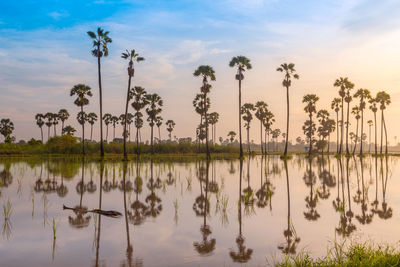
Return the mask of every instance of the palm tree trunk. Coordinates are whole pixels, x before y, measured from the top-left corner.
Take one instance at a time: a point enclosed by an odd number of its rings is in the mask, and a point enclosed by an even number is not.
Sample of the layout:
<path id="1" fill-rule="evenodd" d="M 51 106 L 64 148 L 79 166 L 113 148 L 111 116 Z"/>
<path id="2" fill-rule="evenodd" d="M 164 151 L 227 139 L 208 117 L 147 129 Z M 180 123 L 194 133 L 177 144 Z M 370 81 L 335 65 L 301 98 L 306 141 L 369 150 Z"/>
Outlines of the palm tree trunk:
<path id="1" fill-rule="evenodd" d="M 85 155 L 85 148 L 84 144 L 85 138 L 84 132 L 85 134 L 84 130 L 84 126 L 85 122 L 83 119 L 82 124 L 82 155 Z M 83 106 L 81 106 L 81 111 L 83 115 Z"/>
<path id="2" fill-rule="evenodd" d="M 56 136 L 56 125 L 54 123 L 53 127 L 54 125 L 54 136 Z"/>
<path id="3" fill-rule="evenodd" d="M 49 142 L 50 134 L 50 126 L 48 126 L 48 140 Z"/>
<path id="4" fill-rule="evenodd" d="M 90 139 L 92 142 L 92 136 L 93 128 L 93 124 L 91 124 L 91 130 Z"/>
<path id="5" fill-rule="evenodd" d="M 102 91 L 101 72 L 101 68 L 100 55 L 99 53 L 97 58 L 98 60 L 98 77 L 99 91 L 99 95 L 100 113 L 100 155 L 103 159 L 104 155 L 103 138 L 103 124 L 102 120 L 103 116 L 102 109 Z M 100 43 L 97 47 L 97 51 L 100 51 Z"/>
<path id="6" fill-rule="evenodd" d="M 128 127 L 130 128 L 128 128 L 129 142 L 131 142 L 131 125 L 129 122 Z"/>
<path id="7" fill-rule="evenodd" d="M 328 136 L 328 143 L 327 152 L 329 156 L 330 148 L 330 133 Z"/>
<path id="8" fill-rule="evenodd" d="M 349 120 L 349 101 L 347 104 L 347 115 L 346 130 L 346 154 L 349 155 L 350 153 L 348 145 L 348 136 Z"/>
<path id="9" fill-rule="evenodd" d="M 374 112 L 374 119 L 375 135 L 374 137 L 375 141 L 375 145 L 374 143 L 375 147 L 375 157 L 377 154 L 377 131 L 376 116 L 376 112 Z"/>
<path id="10" fill-rule="evenodd" d="M 124 152 L 124 160 L 127 160 L 126 140 L 126 131 L 127 117 L 128 111 L 129 99 L 129 95 L 131 84 L 131 80 L 132 76 L 130 72 L 131 68 L 131 66 L 127 69 L 129 69 L 129 74 L 128 85 L 127 94 L 125 110 L 123 133 L 123 138 L 124 146 L 123 144 Z"/>
<path id="11" fill-rule="evenodd" d="M 338 112 L 336 112 L 337 121 L 336 125 L 337 124 L 336 128 L 337 136 L 337 145 L 336 143 L 337 147 L 337 153 L 339 153 L 339 127 Z"/>
<path id="12" fill-rule="evenodd" d="M 383 110 L 381 112 L 381 142 L 380 153 L 382 156 L 383 144 L 383 125 L 384 123 Z"/>
<path id="13" fill-rule="evenodd" d="M 161 143 L 161 136 L 160 131 L 160 127 L 158 126 L 159 139 L 159 143 Z"/>
<path id="14" fill-rule="evenodd" d="M 62 120 L 62 126 L 61 133 L 62 135 L 62 131 L 64 128 L 64 120 Z"/>
<path id="15" fill-rule="evenodd" d="M 113 142 L 115 138 L 115 123 L 113 126 Z"/>
<path id="16" fill-rule="evenodd" d="M 210 156 L 209 148 L 208 143 L 208 123 L 207 112 L 206 101 L 207 97 L 206 95 L 208 94 L 204 93 L 204 98 L 203 102 L 204 108 L 204 115 L 206 127 L 206 155 L 208 159 Z M 205 84 L 204 86 L 206 86 Z"/>
<path id="17" fill-rule="evenodd" d="M 340 141 L 339 154 L 341 154 L 343 150 L 343 143 L 344 127 L 344 97 L 342 97 L 341 114 L 341 136 Z"/>
<path id="18" fill-rule="evenodd" d="M 352 153 L 354 156 L 356 148 L 358 139 L 358 129 L 359 121 L 357 118 L 356 128 L 355 143 Z"/>
<path id="19" fill-rule="evenodd" d="M 387 136 L 387 132 L 386 125 L 383 113 L 383 109 L 382 112 L 382 116 L 384 128 L 385 136 L 385 155 L 389 154 L 388 153 L 388 147 Z"/>
<path id="20" fill-rule="evenodd" d="M 361 135 L 360 144 L 360 156 L 362 156 L 363 152 L 363 109 L 361 109 L 361 130 L 360 137 Z"/>
<path id="21" fill-rule="evenodd" d="M 310 145 L 308 153 L 309 155 L 310 156 L 312 152 L 312 142 L 313 144 L 312 140 L 313 142 L 312 137 L 313 137 L 312 134 L 312 115 L 311 111 L 309 116 L 310 120 L 310 124 L 309 139 Z"/>
<path id="22" fill-rule="evenodd" d="M 40 127 L 41 133 L 41 139 L 43 145 L 43 132 L 42 127 Z"/>
<path id="23" fill-rule="evenodd" d="M 242 140 L 241 123 L 241 86 L 242 72 L 240 68 L 239 69 L 239 110 L 238 115 L 239 113 L 239 132 L 240 150 L 240 158 L 244 157 L 243 156 Z"/>
<path id="24" fill-rule="evenodd" d="M 260 120 L 260 143 L 262 155 L 264 154 L 263 144 L 263 140 L 262 136 L 263 138 L 263 134 L 262 127 L 263 127 L 262 120 Z"/>
<path id="25" fill-rule="evenodd" d="M 288 155 L 287 154 L 288 141 L 289 131 L 289 86 L 286 87 L 287 91 L 286 89 L 287 99 L 287 116 L 286 133 L 286 139 L 284 152 L 284 156 Z"/>
<path id="26" fill-rule="evenodd" d="M 247 127 L 247 139 L 248 149 L 248 153 L 250 153 L 250 149 L 249 134 L 249 129 L 251 128 Z"/>
<path id="27" fill-rule="evenodd" d="M 153 127 L 155 126 L 151 126 L 151 153 L 154 154 L 154 150 L 153 139 Z M 152 119 L 152 125 L 154 123 Z"/>

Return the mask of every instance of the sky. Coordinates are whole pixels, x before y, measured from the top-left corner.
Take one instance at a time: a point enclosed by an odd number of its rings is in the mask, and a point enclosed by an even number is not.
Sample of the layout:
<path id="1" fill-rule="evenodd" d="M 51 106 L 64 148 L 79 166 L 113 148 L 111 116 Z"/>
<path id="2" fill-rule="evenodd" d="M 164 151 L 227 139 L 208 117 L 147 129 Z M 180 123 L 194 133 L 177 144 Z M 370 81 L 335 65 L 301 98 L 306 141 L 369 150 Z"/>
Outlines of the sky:
<path id="1" fill-rule="evenodd" d="M 238 86 L 235 77 L 236 70 L 227 66 L 233 56 L 244 55 L 251 60 L 253 68 L 245 73 L 242 91 L 242 103 L 264 100 L 276 117 L 274 128 L 280 128 L 284 133 L 286 122 L 286 93 L 282 85 L 282 74 L 275 70 L 280 64 L 293 62 L 300 79 L 293 82 L 290 92 L 291 105 L 289 139 L 293 141 L 299 136 L 304 136 L 301 128 L 306 118 L 303 108 L 302 97 L 306 94 L 315 92 L 320 98 L 316 109 L 329 109 L 331 100 L 338 95 L 338 89 L 332 86 L 336 78 L 347 77 L 355 84 L 355 89 L 368 88 L 374 96 L 378 91 L 384 90 L 392 96 L 392 103 L 387 110 L 389 143 L 393 143 L 400 126 L 397 122 L 400 112 L 400 75 L 398 65 L 400 57 L 400 2 L 395 0 L 376 1 L 368 0 L 254 0 L 152 1 L 148 0 L 44 1 L 0 1 L 0 108 L 0 118 L 10 118 L 15 124 L 14 136 L 18 139 L 40 138 L 40 132 L 35 123 L 34 117 L 35 113 L 57 112 L 60 108 L 67 108 L 71 115 L 67 123 L 78 129 L 77 135 L 81 134 L 76 118 L 78 110 L 68 92 L 75 84 L 82 83 L 91 86 L 93 94 L 89 106 L 85 107 L 87 112 L 99 112 L 97 74 L 97 60 L 90 54 L 92 42 L 85 32 L 101 27 L 108 31 L 113 41 L 109 46 L 110 55 L 102 60 L 103 94 L 103 113 L 123 114 L 127 84 L 127 62 L 121 58 L 121 52 L 133 48 L 147 60 L 137 64 L 133 85 L 143 86 L 149 93 L 158 93 L 164 99 L 163 116 L 165 121 L 171 118 L 177 123 L 173 134 L 179 137 L 193 136 L 200 119 L 193 109 L 192 102 L 201 85 L 201 79 L 192 75 L 198 65 L 211 65 L 216 73 L 216 81 L 212 82 L 211 101 L 211 110 L 220 113 L 220 121 L 217 125 L 217 135 L 225 138 L 230 130 L 238 131 Z M 259 123 L 256 119 L 252 121 L 250 138 L 259 143 Z M 148 139 L 149 130 L 146 124 L 142 135 Z M 99 127 L 95 124 L 94 139 L 99 137 Z M 116 128 L 116 137 L 121 137 L 122 126 Z M 166 128 L 162 128 L 162 139 L 167 137 Z M 366 112 L 366 120 L 373 118 L 371 112 Z M 355 121 L 350 127 L 355 128 Z"/>

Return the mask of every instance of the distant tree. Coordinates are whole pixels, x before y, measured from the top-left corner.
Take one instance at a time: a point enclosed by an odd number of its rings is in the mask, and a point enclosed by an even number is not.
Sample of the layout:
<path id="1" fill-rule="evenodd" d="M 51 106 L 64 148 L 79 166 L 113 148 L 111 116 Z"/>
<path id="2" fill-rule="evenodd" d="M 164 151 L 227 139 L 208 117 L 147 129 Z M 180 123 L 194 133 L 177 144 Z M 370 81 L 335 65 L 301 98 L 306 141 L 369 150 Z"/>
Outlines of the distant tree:
<path id="1" fill-rule="evenodd" d="M 199 75 L 202 79 L 202 85 L 200 89 L 203 100 L 203 107 L 204 117 L 206 140 L 206 154 L 208 158 L 210 157 L 210 153 L 208 143 L 208 124 L 209 122 L 207 116 L 208 114 L 206 106 L 207 94 L 210 93 L 211 87 L 211 85 L 208 80 L 214 81 L 216 80 L 215 73 L 214 69 L 211 66 L 207 65 L 201 65 L 195 70 L 193 74 L 195 77 L 199 77 Z"/>
<path id="2" fill-rule="evenodd" d="M 151 153 L 154 154 L 153 135 L 153 129 L 157 120 L 157 116 L 161 113 L 162 109 L 161 108 L 163 105 L 163 101 L 159 95 L 155 93 L 153 94 L 147 94 L 146 96 L 148 104 L 148 107 L 146 108 L 146 112 L 148 116 L 147 122 L 148 121 L 151 128 L 151 142 L 150 140 L 151 146 Z"/>
<path id="3" fill-rule="evenodd" d="M 70 96 L 74 96 L 76 95 L 77 97 L 74 102 L 74 104 L 78 106 L 81 110 L 77 117 L 78 121 L 82 126 L 82 152 L 83 156 L 85 153 L 84 140 L 84 127 L 87 116 L 85 112 L 84 114 L 83 107 L 89 104 L 89 99 L 86 97 L 91 97 L 92 95 L 91 89 L 89 86 L 82 84 L 76 84 L 70 91 Z"/>
<path id="4" fill-rule="evenodd" d="M 257 101 L 255 105 L 256 111 L 255 116 L 260 122 L 260 142 L 261 150 L 262 154 L 264 154 L 263 143 L 263 122 L 266 116 L 266 114 L 268 110 L 268 105 L 263 101 Z"/>
<path id="5" fill-rule="evenodd" d="M 386 124 L 384 116 L 384 111 L 386 108 L 391 102 L 390 95 L 384 91 L 381 91 L 377 93 L 376 99 L 377 101 L 380 105 L 381 115 L 381 145 L 380 152 L 382 155 L 383 139 L 383 130 L 384 128 L 385 138 L 385 152 L 386 156 L 388 154 L 388 150 L 387 133 Z"/>
<path id="6" fill-rule="evenodd" d="M 98 68 L 98 78 L 99 90 L 100 118 L 103 118 L 102 105 L 102 92 L 101 69 L 101 57 L 105 56 L 106 58 L 108 55 L 108 44 L 112 42 L 112 39 L 108 36 L 109 32 L 104 30 L 99 27 L 96 33 L 90 31 L 86 32 L 93 41 L 93 49 L 91 52 L 93 56 L 97 58 Z M 100 153 L 101 157 L 104 157 L 103 134 L 102 120 L 100 120 Z"/>
<path id="7" fill-rule="evenodd" d="M 255 111 L 255 108 L 253 104 L 249 103 L 245 103 L 241 108 L 241 114 L 243 115 L 242 117 L 245 122 L 245 126 L 247 133 L 247 139 L 248 151 L 250 154 L 250 141 L 249 136 L 250 128 L 250 124 L 253 118 L 252 112 Z"/>
<path id="8" fill-rule="evenodd" d="M 44 116 L 44 117 L 46 120 L 45 124 L 48 128 L 48 141 L 50 137 L 50 128 L 53 124 L 52 119 L 53 121 L 53 113 L 49 112 L 47 112 Z"/>
<path id="9" fill-rule="evenodd" d="M 69 125 L 68 125 L 64 127 L 62 131 L 63 136 L 64 134 L 73 136 L 76 131 L 76 129 Z"/>
<path id="10" fill-rule="evenodd" d="M 42 128 L 44 124 L 43 118 L 44 120 L 45 116 L 42 114 L 39 113 L 35 115 L 36 123 L 36 125 L 40 128 L 41 134 L 41 139 L 42 143 L 44 142 L 43 139 L 43 130 Z"/>
<path id="11" fill-rule="evenodd" d="M 303 130 L 306 135 L 309 142 L 309 149 L 308 154 L 311 155 L 312 151 L 312 147 L 314 140 L 314 134 L 316 129 L 315 124 L 312 119 L 314 114 L 316 113 L 316 103 L 319 99 L 319 97 L 314 94 L 308 94 L 303 97 L 303 101 L 301 101 L 307 105 L 304 107 L 304 111 L 308 114 L 309 118 L 305 123 L 303 127 Z"/>
<path id="12" fill-rule="evenodd" d="M 11 143 L 12 139 L 10 136 L 14 130 L 14 126 L 13 122 L 9 119 L 8 118 L 6 119 L 1 119 L 0 124 L 0 133 L 4 136 L 6 144 L 7 143 Z"/>
<path id="13" fill-rule="evenodd" d="M 297 79 L 299 79 L 299 76 L 294 68 L 295 64 L 291 63 L 287 64 L 288 63 L 283 63 L 277 69 L 277 71 L 285 73 L 284 74 L 284 78 L 282 82 L 282 85 L 286 88 L 287 108 L 287 113 L 286 134 L 286 139 L 284 153 L 283 155 L 285 156 L 287 155 L 287 151 L 289 134 L 289 89 L 291 85 L 292 79 L 292 78 Z"/>
<path id="14" fill-rule="evenodd" d="M 65 129 L 64 128 L 64 122 L 68 119 L 70 115 L 66 109 L 60 109 L 58 113 L 58 118 L 61 120 L 62 126 L 61 130 Z"/>
<path id="15" fill-rule="evenodd" d="M 275 121 L 274 115 L 271 111 L 267 110 L 264 117 L 263 124 L 263 125 L 265 129 L 265 134 L 266 146 L 264 149 L 265 153 L 267 154 L 269 151 L 269 138 L 270 134 L 272 131 L 271 127 Z"/>
<path id="16" fill-rule="evenodd" d="M 361 117 L 360 114 L 360 107 L 356 105 L 356 106 L 353 107 L 351 112 L 354 116 L 356 120 L 356 130 L 355 137 L 354 142 L 355 140 L 355 145 L 353 149 L 352 153 L 354 156 L 356 148 L 359 135 L 358 137 L 358 135 L 359 121 Z M 360 137 L 362 134 L 361 132 L 361 134 Z"/>
<path id="17" fill-rule="evenodd" d="M 119 122 L 119 118 L 116 116 L 112 116 L 111 119 L 111 123 L 113 127 L 113 141 L 115 138 L 115 130 L 116 126 Z"/>
<path id="18" fill-rule="evenodd" d="M 209 114 L 209 123 L 211 124 L 212 128 L 212 139 L 214 145 L 216 142 L 216 124 L 218 123 L 219 119 L 219 114 L 217 112 L 213 112 Z"/>
<path id="19" fill-rule="evenodd" d="M 244 78 L 244 73 L 246 69 L 249 70 L 253 67 L 252 66 L 249 59 L 244 56 L 237 56 L 232 58 L 229 64 L 230 67 L 237 67 L 237 73 L 235 77 L 239 84 L 239 100 L 238 109 L 239 129 L 239 133 L 240 153 L 240 158 L 244 157 L 243 156 L 242 139 L 241 128 L 241 106 L 242 108 L 241 99 L 241 85 L 242 81 Z"/>
<path id="20" fill-rule="evenodd" d="M 176 124 L 173 120 L 167 120 L 166 122 L 167 128 L 168 133 L 169 131 L 169 137 L 170 141 L 172 140 L 171 137 L 172 132 Z"/>
<path id="21" fill-rule="evenodd" d="M 132 106 L 134 109 L 136 113 L 136 118 L 137 120 L 135 124 L 136 124 L 136 143 L 137 141 L 136 148 L 136 152 L 138 156 L 140 154 L 139 141 L 139 130 L 140 122 L 139 113 L 142 109 L 146 107 L 147 103 L 146 93 L 145 89 L 139 86 L 136 86 L 130 90 L 133 98 Z"/>
<path id="22" fill-rule="evenodd" d="M 341 110 L 342 106 L 342 102 L 340 98 L 334 98 L 331 103 L 331 109 L 335 111 L 336 115 L 336 126 L 337 138 L 336 142 L 337 148 L 336 153 L 339 153 L 339 111 Z"/>
<path id="23" fill-rule="evenodd" d="M 56 136 L 56 125 L 57 125 L 59 121 L 59 117 L 57 113 L 53 113 L 52 115 L 53 117 L 52 124 L 53 122 L 54 132 L 54 136 Z"/>
<path id="24" fill-rule="evenodd" d="M 127 121 L 126 121 L 128 126 L 128 130 L 129 142 L 131 141 L 131 125 L 133 122 L 134 115 L 130 113 L 128 113 L 127 116 Z"/>
<path id="25" fill-rule="evenodd" d="M 108 113 L 104 114 L 104 115 L 102 119 L 103 119 L 105 124 L 106 124 L 106 142 L 108 142 L 108 127 L 110 123 L 111 125 L 111 121 L 112 115 L 109 113 Z"/>
<path id="26" fill-rule="evenodd" d="M 361 135 L 359 136 L 363 136 L 364 134 L 364 129 L 363 125 L 364 119 L 364 111 L 366 107 L 366 101 L 370 101 L 368 100 L 371 99 L 371 95 L 369 90 L 367 89 L 359 89 L 354 95 L 355 98 L 359 98 L 360 101 L 359 106 L 361 113 Z M 361 138 L 360 145 L 360 155 L 364 154 L 363 153 L 363 138 Z"/>
<path id="27" fill-rule="evenodd" d="M 121 58 L 129 60 L 128 67 L 128 86 L 127 93 L 125 110 L 123 127 L 124 153 L 124 159 L 127 160 L 126 140 L 127 136 L 127 127 L 126 127 L 128 119 L 128 110 L 129 102 L 132 98 L 133 96 L 131 90 L 131 80 L 134 76 L 135 71 L 134 66 L 134 62 L 140 62 L 145 60 L 144 57 L 138 56 L 140 55 L 136 53 L 135 49 L 130 50 L 132 51 L 127 50 L 124 53 L 123 52 Z"/>
<path id="28" fill-rule="evenodd" d="M 375 134 L 374 133 L 375 145 L 375 157 L 377 154 L 377 135 L 377 125 L 376 114 L 378 110 L 377 104 L 378 102 L 376 98 L 372 98 L 371 96 L 371 99 L 369 101 L 370 105 L 369 107 L 372 112 L 373 112 L 374 116 Z"/>
<path id="29" fill-rule="evenodd" d="M 372 120 L 368 120 L 367 123 L 369 127 L 369 151 L 368 151 L 370 154 L 371 150 L 371 128 L 374 124 Z"/>
<path id="30" fill-rule="evenodd" d="M 235 141 L 236 133 L 234 131 L 230 131 L 227 136 L 229 137 L 231 143 L 233 143 L 234 139 Z"/>
<path id="31" fill-rule="evenodd" d="M 91 126 L 90 139 L 92 141 L 93 126 L 96 121 L 98 120 L 98 116 L 93 112 L 90 112 L 87 116 L 88 122 Z"/>
<path id="32" fill-rule="evenodd" d="M 162 124 L 163 118 L 161 116 L 157 116 L 156 119 L 156 125 L 158 129 L 159 137 L 159 142 L 161 142 L 161 138 L 160 127 Z"/>

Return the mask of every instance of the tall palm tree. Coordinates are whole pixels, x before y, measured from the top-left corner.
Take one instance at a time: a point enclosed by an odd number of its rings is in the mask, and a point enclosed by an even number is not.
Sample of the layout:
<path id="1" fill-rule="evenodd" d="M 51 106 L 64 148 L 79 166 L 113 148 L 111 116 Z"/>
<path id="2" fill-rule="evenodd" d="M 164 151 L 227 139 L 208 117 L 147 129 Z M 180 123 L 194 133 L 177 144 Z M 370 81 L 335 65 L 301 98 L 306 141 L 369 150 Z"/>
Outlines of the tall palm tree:
<path id="1" fill-rule="evenodd" d="M 166 122 L 167 128 L 168 133 L 169 131 L 169 138 L 171 142 L 172 138 L 172 136 L 171 138 L 172 132 L 176 124 L 173 120 L 167 120 Z"/>
<path id="2" fill-rule="evenodd" d="M 249 59 L 244 56 L 238 56 L 232 58 L 229 64 L 230 67 L 237 67 L 237 73 L 235 77 L 239 84 L 239 99 L 238 110 L 239 128 L 239 132 L 240 152 L 240 158 L 244 157 L 243 156 L 242 140 L 241 127 L 241 105 L 242 107 L 241 100 L 241 85 L 243 78 L 244 80 L 244 75 L 243 73 L 246 69 L 249 70 L 253 67 L 252 66 Z"/>
<path id="3" fill-rule="evenodd" d="M 132 113 L 128 113 L 127 116 L 126 122 L 128 126 L 128 130 L 129 142 L 131 141 L 131 133 L 130 135 L 131 131 L 131 125 L 133 122 L 134 115 Z"/>
<path id="4" fill-rule="evenodd" d="M 303 97 L 303 103 L 306 103 L 306 106 L 304 107 L 304 111 L 308 114 L 309 118 L 308 123 L 307 120 L 305 124 L 303 127 L 304 132 L 306 133 L 310 144 L 308 154 L 311 155 L 312 151 L 313 137 L 315 130 L 315 123 L 313 123 L 312 116 L 316 111 L 316 103 L 319 99 L 319 97 L 314 94 L 308 94 Z"/>
<path id="5" fill-rule="evenodd" d="M 54 129 L 54 136 L 56 136 L 56 125 L 58 124 L 59 118 L 57 113 L 52 113 L 53 120 L 52 121 Z"/>
<path id="6" fill-rule="evenodd" d="M 368 151 L 370 154 L 371 150 L 371 128 L 374 124 L 372 120 L 368 120 L 367 123 L 369 127 L 369 151 Z"/>
<path id="7" fill-rule="evenodd" d="M 201 93 L 203 97 L 203 104 L 204 108 L 203 108 L 205 124 L 206 142 L 206 154 L 208 159 L 210 156 L 209 148 L 208 143 L 208 123 L 206 103 L 207 98 L 207 94 L 210 93 L 211 86 L 212 85 L 208 83 L 208 78 L 212 81 L 216 81 L 215 73 L 214 69 L 211 66 L 207 65 L 201 65 L 194 71 L 193 76 L 197 77 L 201 76 L 203 85 L 201 87 Z"/>
<path id="8" fill-rule="evenodd" d="M 127 135 L 126 123 L 127 125 L 128 108 L 129 102 L 132 97 L 131 86 L 131 80 L 134 75 L 135 70 L 134 67 L 134 61 L 138 62 L 146 60 L 143 58 L 145 57 L 141 57 L 136 53 L 135 49 L 130 50 L 132 51 L 127 50 L 123 53 L 121 57 L 124 59 L 128 59 L 129 60 L 128 67 L 128 85 L 126 101 L 125 112 L 125 117 L 123 126 L 124 126 L 123 132 L 124 148 L 124 160 L 127 160 L 126 139 Z"/>
<path id="9" fill-rule="evenodd" d="M 93 126 L 94 124 L 98 119 L 97 113 L 96 115 L 94 112 L 90 112 L 87 116 L 88 118 L 88 122 L 91 126 L 90 139 L 92 141 Z"/>
<path id="10" fill-rule="evenodd" d="M 146 95 L 148 106 L 146 109 L 146 112 L 148 116 L 147 122 L 148 121 L 151 128 L 151 153 L 154 154 L 153 137 L 153 129 L 158 116 L 161 112 L 162 111 L 161 107 L 163 106 L 163 101 L 159 95 L 155 93 L 154 94 L 150 94 Z"/>
<path id="11" fill-rule="evenodd" d="M 44 115 L 44 119 L 45 117 L 47 121 L 46 120 L 45 124 L 48 128 L 48 141 L 50 137 L 50 128 L 53 124 L 52 119 L 53 121 L 53 113 L 49 112 L 48 112 Z"/>
<path id="12" fill-rule="evenodd" d="M 134 109 L 136 112 L 136 117 L 138 123 L 139 121 L 139 116 L 140 110 L 141 110 L 146 107 L 147 103 L 146 93 L 145 89 L 139 86 L 136 86 L 130 90 L 132 95 L 133 101 L 131 105 Z M 138 156 L 140 154 L 139 141 L 139 127 L 137 127 L 141 124 L 136 124 L 136 143 L 137 141 L 136 148 L 136 152 Z"/>
<path id="13" fill-rule="evenodd" d="M 102 117 L 102 121 L 103 119 L 106 126 L 106 142 L 108 142 L 108 127 L 110 123 L 111 125 L 111 121 L 112 115 L 110 113 L 107 113 Z"/>
<path id="14" fill-rule="evenodd" d="M 102 109 L 102 92 L 101 69 L 101 57 L 105 56 L 106 58 L 108 55 L 108 44 L 112 42 L 112 39 L 108 36 L 109 32 L 102 29 L 98 26 L 97 33 L 90 31 L 86 32 L 93 41 L 93 49 L 91 52 L 93 56 L 97 58 L 98 68 L 98 78 L 99 90 L 100 118 L 104 117 L 103 116 Z M 100 153 L 101 157 L 104 157 L 103 136 L 103 127 L 102 120 L 100 120 Z"/>
<path id="15" fill-rule="evenodd" d="M 84 144 L 85 138 L 85 134 L 84 126 L 87 121 L 88 121 L 88 117 L 86 113 L 84 111 L 80 111 L 77 115 L 77 120 L 80 125 L 81 123 L 82 129 L 82 153 L 84 156 L 85 152 Z"/>
<path id="16" fill-rule="evenodd" d="M 373 113 L 374 115 L 374 125 L 375 131 L 374 135 L 375 143 L 375 157 L 377 154 L 377 124 L 376 115 L 378 108 L 377 109 L 377 104 L 378 102 L 376 98 L 372 98 L 371 96 L 371 99 L 369 101 L 370 105 L 369 107 Z"/>
<path id="17" fill-rule="evenodd" d="M 385 152 L 386 156 L 388 154 L 388 150 L 387 133 L 386 124 L 384 116 L 384 111 L 386 108 L 391 102 L 390 95 L 384 91 L 381 91 L 377 93 L 376 99 L 379 104 L 380 104 L 381 116 L 381 145 L 380 152 L 382 155 L 383 139 L 383 130 L 384 128 L 385 136 Z"/>
<path id="18" fill-rule="evenodd" d="M 230 131 L 227 136 L 230 138 L 230 141 L 232 144 L 237 134 L 233 131 Z"/>
<path id="19" fill-rule="evenodd" d="M 359 98 L 360 101 L 359 108 L 361 112 L 361 132 L 360 137 L 361 135 L 360 146 L 360 156 L 362 156 L 363 152 L 363 139 L 364 133 L 363 128 L 364 114 L 364 110 L 366 107 L 366 101 L 367 101 L 371 99 L 371 95 L 369 90 L 367 89 L 359 89 L 354 95 L 354 97 Z"/>
<path id="20" fill-rule="evenodd" d="M 250 143 L 249 138 L 250 124 L 253 118 L 252 111 L 255 111 L 255 108 L 253 104 L 249 103 L 246 103 L 241 107 L 242 119 L 246 122 L 244 126 L 245 126 L 247 133 L 247 139 L 248 151 L 250 154 Z"/>
<path id="21" fill-rule="evenodd" d="M 62 125 L 61 131 L 63 130 L 64 126 L 64 122 L 68 119 L 70 115 L 66 109 L 60 109 L 58 113 L 58 116 L 61 121 Z"/>
<path id="22" fill-rule="evenodd" d="M 339 153 L 339 112 L 342 107 L 341 105 L 342 103 L 340 98 L 334 98 L 331 103 L 331 109 L 335 111 L 336 115 L 336 124 L 337 142 L 336 140 L 337 146 L 337 152 L 335 153 Z"/>
<path id="23" fill-rule="evenodd" d="M 40 128 L 41 134 L 41 140 L 43 144 L 43 131 L 42 126 L 43 128 L 44 123 L 43 119 L 45 118 L 43 114 L 38 113 L 38 114 L 35 115 L 36 123 L 36 125 Z"/>
<path id="24" fill-rule="evenodd" d="M 257 101 L 255 105 L 256 110 L 255 117 L 260 120 L 260 140 L 261 150 L 262 154 L 264 154 L 263 143 L 263 121 L 266 116 L 267 108 L 268 110 L 268 105 L 263 101 Z"/>
<path id="25" fill-rule="evenodd" d="M 277 69 L 277 71 L 285 73 L 284 74 L 284 78 L 282 82 L 282 86 L 286 87 L 287 105 L 287 113 L 286 134 L 286 139 L 284 153 L 283 155 L 286 156 L 287 154 L 287 150 L 289 134 L 289 89 L 291 85 L 292 79 L 292 78 L 297 79 L 299 79 L 299 76 L 294 68 L 295 64 L 291 63 L 287 64 L 288 63 L 283 63 Z"/>
<path id="26" fill-rule="evenodd" d="M 267 110 L 263 121 L 263 125 L 265 129 L 265 145 L 264 150 L 266 154 L 269 152 L 269 136 L 271 132 L 271 127 L 275 121 L 274 115 L 271 111 Z"/>
<path id="27" fill-rule="evenodd" d="M 115 138 L 115 130 L 116 126 L 119 122 L 119 118 L 116 116 L 112 116 L 111 119 L 111 123 L 113 127 L 113 142 Z"/>
<path id="28" fill-rule="evenodd" d="M 142 112 L 137 112 L 139 113 L 135 113 L 134 118 L 135 126 L 137 130 L 137 134 L 136 139 L 137 142 L 141 142 L 141 129 L 143 126 L 143 116 Z"/>
<path id="29" fill-rule="evenodd" d="M 356 105 L 356 106 L 353 107 L 351 113 L 355 116 L 356 122 L 356 126 L 355 141 L 355 145 L 352 152 L 353 156 L 355 153 L 355 152 L 357 144 L 359 138 L 358 133 L 359 121 L 361 117 L 360 114 L 360 107 Z M 359 136 L 362 136 L 362 132 L 361 135 Z"/>
<path id="30" fill-rule="evenodd" d="M 192 103 L 195 110 L 200 116 L 200 123 L 198 129 L 196 130 L 202 130 L 198 133 L 200 133 L 205 126 L 204 119 L 205 114 L 207 113 L 210 107 L 210 98 L 208 97 L 207 96 L 204 100 L 203 94 L 199 93 L 201 94 L 196 94 L 195 98 Z M 199 152 L 200 150 L 200 139 L 199 141 Z M 197 138 L 199 138 L 199 134 L 196 134 Z M 204 136 L 205 136 L 205 134 L 204 132 Z"/>
<path id="31" fill-rule="evenodd" d="M 328 148 L 327 150 L 329 154 L 329 149 L 330 135 L 332 126 L 331 124 L 332 120 L 329 118 L 329 114 L 330 115 L 328 111 L 324 109 L 322 109 L 317 112 L 317 117 L 320 124 L 320 125 L 317 130 L 318 134 L 321 139 L 322 136 L 322 139 L 320 143 L 321 153 L 323 153 L 323 150 L 326 144 L 326 139 L 328 136 L 328 143 L 327 141 Z M 334 120 L 333 123 L 334 125 Z"/>
<path id="32" fill-rule="evenodd" d="M 212 136 L 213 144 L 217 143 L 216 142 L 216 124 L 218 123 L 219 119 L 219 114 L 217 112 L 213 112 L 209 114 L 209 123 L 211 124 L 212 128 Z"/>
<path id="33" fill-rule="evenodd" d="M 161 138 L 160 127 L 162 124 L 163 118 L 161 116 L 157 116 L 156 119 L 156 125 L 158 129 L 159 137 L 159 142 L 161 142 Z"/>
<path id="34" fill-rule="evenodd" d="M 83 108 L 85 106 L 89 104 L 89 99 L 86 97 L 91 97 L 92 95 L 91 89 L 89 86 L 82 84 L 76 84 L 70 91 L 70 96 L 74 96 L 76 95 L 77 97 L 74 102 L 74 104 L 81 108 L 81 112 L 80 110 L 81 115 L 78 114 L 78 120 L 82 126 L 82 152 L 83 156 L 85 154 L 84 141 L 84 127 L 86 118 L 85 117 L 86 113 L 84 113 Z M 79 119 L 79 116 L 81 116 L 81 119 Z"/>
<path id="35" fill-rule="evenodd" d="M 354 84 L 349 81 L 347 77 L 345 78 L 341 77 L 337 79 L 336 79 L 334 83 L 334 87 L 339 87 L 339 95 L 341 98 L 341 137 L 339 151 L 340 155 L 342 153 L 343 141 L 344 129 L 343 127 L 345 123 L 344 122 L 344 103 L 345 99 L 348 104 L 347 111 L 346 133 L 346 153 L 349 154 L 348 143 L 348 133 L 349 111 L 349 104 L 351 100 L 350 90 L 354 87 Z"/>

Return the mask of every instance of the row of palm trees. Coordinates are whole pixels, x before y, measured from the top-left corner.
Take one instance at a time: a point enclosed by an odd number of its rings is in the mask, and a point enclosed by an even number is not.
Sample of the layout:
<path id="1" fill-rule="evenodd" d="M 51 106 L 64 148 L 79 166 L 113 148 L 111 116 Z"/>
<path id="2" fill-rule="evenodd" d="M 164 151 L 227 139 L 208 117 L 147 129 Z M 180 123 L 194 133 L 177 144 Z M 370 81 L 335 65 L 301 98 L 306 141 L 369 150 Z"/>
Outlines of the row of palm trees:
<path id="1" fill-rule="evenodd" d="M 43 135 L 43 127 L 45 124 L 48 128 L 48 140 L 50 137 L 50 129 L 53 125 L 54 133 L 54 137 L 56 134 L 56 127 L 61 121 L 61 132 L 64 133 L 64 124 L 65 122 L 70 116 L 69 112 L 65 109 L 61 109 L 56 113 L 48 112 L 44 114 L 42 113 L 38 113 L 35 115 L 36 125 L 40 128 L 41 134 L 41 138 L 42 144 L 44 140 Z"/>

